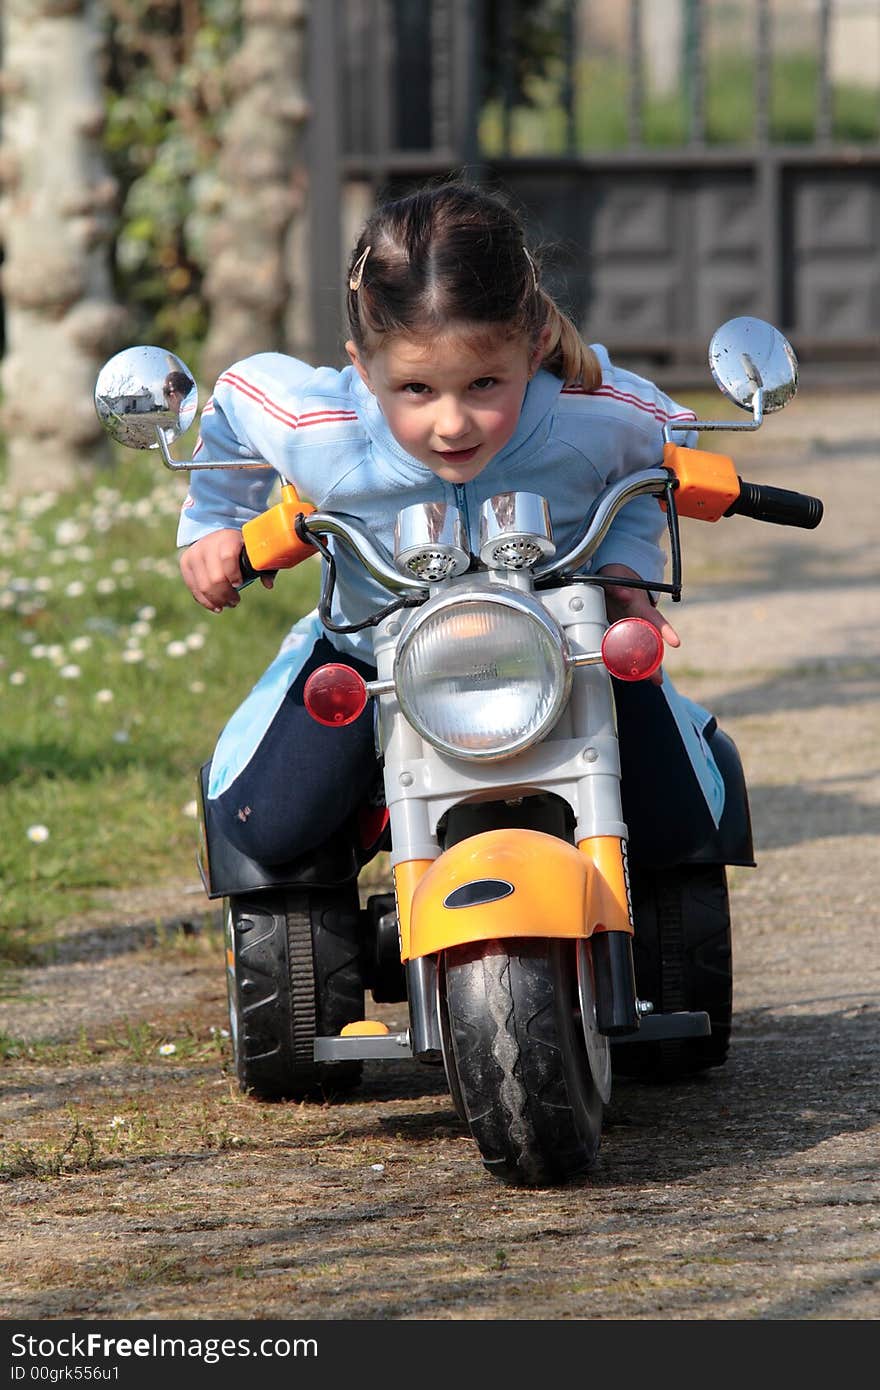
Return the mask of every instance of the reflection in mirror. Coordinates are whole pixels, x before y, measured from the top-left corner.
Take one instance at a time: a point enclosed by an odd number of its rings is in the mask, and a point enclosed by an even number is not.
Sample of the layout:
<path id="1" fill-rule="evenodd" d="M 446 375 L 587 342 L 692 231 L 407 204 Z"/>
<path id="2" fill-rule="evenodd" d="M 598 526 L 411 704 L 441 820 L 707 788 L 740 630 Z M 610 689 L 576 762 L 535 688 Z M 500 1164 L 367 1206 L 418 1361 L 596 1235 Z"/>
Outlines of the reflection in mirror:
<path id="1" fill-rule="evenodd" d="M 120 443 L 136 449 L 154 449 L 159 447 L 158 429 L 162 429 L 167 443 L 183 434 L 193 422 L 198 409 L 198 393 L 193 376 L 183 361 L 165 349 L 145 345 L 125 349 L 109 360 L 100 370 L 95 389 L 95 407 L 99 420 L 110 435 Z"/>
<path id="2" fill-rule="evenodd" d="M 748 411 L 752 409 L 757 388 L 763 388 L 763 412 L 770 413 L 785 406 L 797 392 L 798 366 L 795 354 L 787 339 L 772 325 L 759 319 L 746 316 L 729 320 L 716 331 L 709 345 L 709 364 L 716 384 L 730 400 Z"/>

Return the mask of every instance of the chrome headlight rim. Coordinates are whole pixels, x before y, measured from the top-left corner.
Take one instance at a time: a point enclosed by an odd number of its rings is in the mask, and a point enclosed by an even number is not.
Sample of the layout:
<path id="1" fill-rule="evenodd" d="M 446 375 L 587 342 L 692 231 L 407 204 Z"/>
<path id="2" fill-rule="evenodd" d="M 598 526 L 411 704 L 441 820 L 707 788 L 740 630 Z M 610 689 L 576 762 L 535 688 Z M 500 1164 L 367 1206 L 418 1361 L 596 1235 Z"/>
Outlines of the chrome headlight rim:
<path id="1" fill-rule="evenodd" d="M 393 676 L 396 699 L 403 715 L 423 740 L 445 755 L 468 762 L 490 763 L 509 759 L 541 742 L 556 724 L 570 696 L 572 683 L 572 667 L 568 643 L 563 629 L 539 602 L 527 595 L 510 590 L 502 591 L 481 587 L 437 596 L 422 607 L 401 636 L 394 658 Z M 519 737 L 508 742 L 503 748 L 465 749 L 442 738 L 424 724 L 406 697 L 400 678 L 401 671 L 411 647 L 424 626 L 435 616 L 447 609 L 464 608 L 475 603 L 493 603 L 521 614 L 541 627 L 558 655 L 557 678 L 554 682 L 554 697 L 540 723 Z"/>

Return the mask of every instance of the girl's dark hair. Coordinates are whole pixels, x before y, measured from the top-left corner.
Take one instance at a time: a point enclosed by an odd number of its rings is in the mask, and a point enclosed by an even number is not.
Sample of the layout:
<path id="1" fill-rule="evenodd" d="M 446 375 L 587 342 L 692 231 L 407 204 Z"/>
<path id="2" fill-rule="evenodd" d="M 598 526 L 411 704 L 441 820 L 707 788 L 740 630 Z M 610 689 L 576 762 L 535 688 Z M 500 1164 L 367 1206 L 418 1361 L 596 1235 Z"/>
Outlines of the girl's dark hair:
<path id="1" fill-rule="evenodd" d="M 601 383 L 600 365 L 572 322 L 540 286 L 540 271 L 536 257 L 525 248 L 523 225 L 515 212 L 498 196 L 468 184 L 448 183 L 429 187 L 378 206 L 364 226 L 351 256 L 347 305 L 351 336 L 359 351 L 368 355 L 372 338 L 401 332 L 421 336 L 444 331 L 450 324 L 463 323 L 525 334 L 532 343 L 547 326 L 551 332 L 541 365 L 565 381 L 590 389 Z"/>

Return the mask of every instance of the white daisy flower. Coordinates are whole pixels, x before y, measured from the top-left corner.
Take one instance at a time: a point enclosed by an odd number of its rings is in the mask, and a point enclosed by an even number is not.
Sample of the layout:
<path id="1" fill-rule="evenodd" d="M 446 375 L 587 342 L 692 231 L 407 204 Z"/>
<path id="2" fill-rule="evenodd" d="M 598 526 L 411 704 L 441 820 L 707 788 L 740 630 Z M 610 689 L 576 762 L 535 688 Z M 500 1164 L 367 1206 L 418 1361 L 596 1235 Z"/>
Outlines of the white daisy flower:
<path id="1" fill-rule="evenodd" d="M 83 540 L 86 533 L 85 527 L 72 519 L 64 519 L 55 527 L 55 538 L 56 544 L 64 546 L 73 545 Z"/>
<path id="2" fill-rule="evenodd" d="M 27 828 L 26 834 L 29 841 L 36 844 L 45 843 L 50 837 L 50 831 L 44 824 L 34 824 Z"/>

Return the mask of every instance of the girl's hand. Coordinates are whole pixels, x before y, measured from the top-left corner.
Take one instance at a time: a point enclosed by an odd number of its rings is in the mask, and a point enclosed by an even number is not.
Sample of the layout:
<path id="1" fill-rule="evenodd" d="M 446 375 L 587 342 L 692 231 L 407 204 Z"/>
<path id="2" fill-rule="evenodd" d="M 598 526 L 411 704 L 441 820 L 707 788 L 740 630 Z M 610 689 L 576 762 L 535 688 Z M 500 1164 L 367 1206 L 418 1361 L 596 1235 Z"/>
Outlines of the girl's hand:
<path id="1" fill-rule="evenodd" d="M 647 591 L 639 588 L 628 588 L 622 585 L 606 587 L 606 605 L 611 622 L 623 617 L 636 617 L 645 619 L 657 628 L 666 646 L 680 647 L 680 638 L 675 630 L 662 614 L 652 603 Z M 611 564 L 600 568 L 598 574 L 622 578 L 640 579 L 639 575 L 629 568 L 618 564 Z M 663 684 L 662 666 L 649 678 L 653 684 Z"/>
<path id="2" fill-rule="evenodd" d="M 242 545 L 241 531 L 237 529 L 223 529 L 208 534 L 193 543 L 184 550 L 180 558 L 180 568 L 185 582 L 196 601 L 209 610 L 218 613 L 227 607 L 236 607 L 241 599 L 235 586 L 242 583 L 240 560 Z M 261 576 L 263 586 L 272 589 L 273 576 Z"/>

